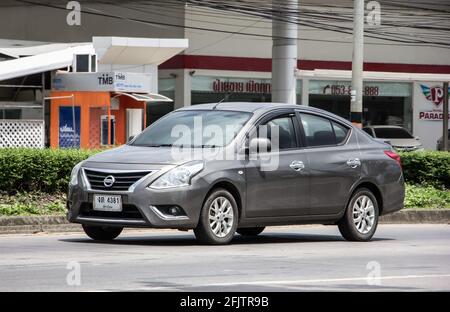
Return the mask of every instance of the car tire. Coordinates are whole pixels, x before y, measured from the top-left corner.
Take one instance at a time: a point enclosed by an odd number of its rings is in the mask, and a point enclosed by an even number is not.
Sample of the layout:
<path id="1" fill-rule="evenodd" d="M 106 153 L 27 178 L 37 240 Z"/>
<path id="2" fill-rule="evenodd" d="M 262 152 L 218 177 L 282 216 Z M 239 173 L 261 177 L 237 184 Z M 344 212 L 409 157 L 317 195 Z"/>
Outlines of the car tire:
<path id="1" fill-rule="evenodd" d="M 198 225 L 194 230 L 195 235 L 197 239 L 201 244 L 216 245 L 221 245 L 230 243 L 236 231 L 238 222 L 238 213 L 237 204 L 232 194 L 225 189 L 219 188 L 211 192 L 206 199 L 202 208 Z"/>
<path id="2" fill-rule="evenodd" d="M 237 233 L 243 236 L 256 236 L 263 232 L 265 228 L 266 227 L 253 227 L 251 228 L 239 228 L 237 229 Z"/>
<path id="3" fill-rule="evenodd" d="M 377 199 L 369 189 L 365 188 L 359 188 L 353 193 L 347 206 L 346 211 L 342 219 L 338 223 L 338 227 L 341 234 L 346 240 L 353 241 L 369 241 L 373 236 L 376 230 L 378 224 L 379 210 Z"/>
<path id="4" fill-rule="evenodd" d="M 82 227 L 87 236 L 94 240 L 103 241 L 109 241 L 113 240 L 118 237 L 121 233 L 123 229 L 122 227 L 108 227 L 98 226 L 84 225 L 83 223 Z"/>

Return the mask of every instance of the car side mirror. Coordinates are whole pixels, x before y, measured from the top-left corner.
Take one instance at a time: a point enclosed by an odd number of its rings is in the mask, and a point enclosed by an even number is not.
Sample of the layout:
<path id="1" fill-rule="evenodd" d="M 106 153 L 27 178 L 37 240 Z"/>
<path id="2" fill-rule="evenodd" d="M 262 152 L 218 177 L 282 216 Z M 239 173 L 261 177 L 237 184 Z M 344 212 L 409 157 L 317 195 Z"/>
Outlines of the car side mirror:
<path id="1" fill-rule="evenodd" d="M 271 142 L 269 139 L 265 138 L 253 138 L 250 140 L 249 147 L 249 152 L 250 154 L 254 154 L 266 152 L 270 152 L 271 150 Z"/>
<path id="2" fill-rule="evenodd" d="M 135 137 L 136 136 L 133 135 L 129 136 L 127 143 L 133 140 Z"/>

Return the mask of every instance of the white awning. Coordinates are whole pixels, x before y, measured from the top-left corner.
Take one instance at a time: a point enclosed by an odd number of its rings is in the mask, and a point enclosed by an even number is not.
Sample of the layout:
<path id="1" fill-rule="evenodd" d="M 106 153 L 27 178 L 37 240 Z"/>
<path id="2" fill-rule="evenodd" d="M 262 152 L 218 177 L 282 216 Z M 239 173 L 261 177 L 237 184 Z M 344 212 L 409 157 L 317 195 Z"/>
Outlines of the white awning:
<path id="1" fill-rule="evenodd" d="M 172 39 L 119 37 L 93 37 L 93 44 L 97 53 L 99 62 L 101 64 L 139 65 L 146 64 L 154 64 L 158 65 L 162 63 L 186 49 L 188 46 L 188 39 Z"/>
<path id="2" fill-rule="evenodd" d="M 127 96 L 137 101 L 148 102 L 173 102 L 173 100 L 165 96 L 159 94 L 151 93 L 132 93 L 120 92 L 116 92 L 117 96 Z"/>
<path id="3" fill-rule="evenodd" d="M 0 81 L 29 75 L 64 68 L 72 65 L 74 54 L 84 54 L 89 53 L 93 54 L 95 52 L 91 44 L 88 44 L 59 50 L 11 60 L 0 62 Z"/>

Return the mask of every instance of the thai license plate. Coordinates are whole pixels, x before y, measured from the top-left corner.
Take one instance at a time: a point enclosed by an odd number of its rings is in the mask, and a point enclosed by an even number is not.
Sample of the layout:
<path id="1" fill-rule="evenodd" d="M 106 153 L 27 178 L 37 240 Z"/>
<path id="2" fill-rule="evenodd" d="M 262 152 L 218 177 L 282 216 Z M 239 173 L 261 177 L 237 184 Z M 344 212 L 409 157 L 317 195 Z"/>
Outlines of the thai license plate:
<path id="1" fill-rule="evenodd" d="M 122 203 L 121 196 L 119 195 L 112 195 L 94 194 L 93 201 L 93 210 L 104 211 L 118 212 L 122 211 Z"/>

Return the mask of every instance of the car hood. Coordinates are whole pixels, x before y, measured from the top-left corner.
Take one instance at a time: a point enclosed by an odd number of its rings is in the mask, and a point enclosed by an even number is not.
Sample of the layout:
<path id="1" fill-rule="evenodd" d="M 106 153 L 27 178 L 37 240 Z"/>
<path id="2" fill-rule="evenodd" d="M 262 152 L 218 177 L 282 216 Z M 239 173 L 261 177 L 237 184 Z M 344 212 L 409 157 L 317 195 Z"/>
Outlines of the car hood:
<path id="1" fill-rule="evenodd" d="M 419 141 L 413 138 L 409 139 L 389 139 L 390 142 L 392 146 L 399 147 L 413 147 L 420 146 L 421 144 Z"/>
<path id="2" fill-rule="evenodd" d="M 170 147 L 146 147 L 126 145 L 119 146 L 120 147 L 105 151 L 92 156 L 86 162 L 129 164 L 144 164 L 167 165 L 178 165 L 189 161 L 194 160 L 194 156 L 188 155 L 192 153 L 186 153 L 179 157 L 176 153 L 174 157 Z"/>

